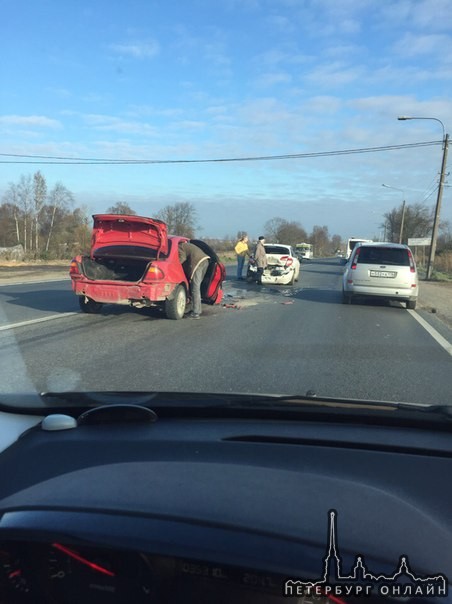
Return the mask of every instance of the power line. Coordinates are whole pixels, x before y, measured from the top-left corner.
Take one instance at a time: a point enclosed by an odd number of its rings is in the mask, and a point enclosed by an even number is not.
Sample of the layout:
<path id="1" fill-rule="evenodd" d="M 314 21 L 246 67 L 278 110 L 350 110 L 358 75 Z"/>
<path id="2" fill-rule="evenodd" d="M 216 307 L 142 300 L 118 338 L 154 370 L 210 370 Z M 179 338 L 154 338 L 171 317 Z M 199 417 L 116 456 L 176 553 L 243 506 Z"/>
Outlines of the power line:
<path id="1" fill-rule="evenodd" d="M 433 194 L 437 192 L 438 188 L 438 185 L 436 185 L 430 193 L 425 193 L 424 197 L 421 203 L 425 203 Z"/>
<path id="2" fill-rule="evenodd" d="M 263 156 L 252 156 L 221 158 L 189 159 L 170 159 L 166 160 L 158 159 L 126 159 L 66 157 L 58 156 L 33 155 L 0 153 L 0 157 L 21 158 L 26 159 L 0 159 L 0 164 L 33 164 L 94 165 L 136 165 L 159 164 L 187 164 L 241 162 L 301 159 L 370 153 L 442 145 L 442 141 L 428 141 L 396 145 L 389 145 L 385 146 L 318 152 Z"/>

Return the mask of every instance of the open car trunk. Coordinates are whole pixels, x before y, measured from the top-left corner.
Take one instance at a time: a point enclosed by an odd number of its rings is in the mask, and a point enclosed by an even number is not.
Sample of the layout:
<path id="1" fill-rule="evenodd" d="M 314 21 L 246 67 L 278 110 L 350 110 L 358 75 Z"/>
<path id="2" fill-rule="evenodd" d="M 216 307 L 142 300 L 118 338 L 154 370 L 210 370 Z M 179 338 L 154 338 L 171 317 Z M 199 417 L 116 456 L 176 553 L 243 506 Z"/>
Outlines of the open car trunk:
<path id="1" fill-rule="evenodd" d="M 89 279 L 100 281 L 117 281 L 136 282 L 141 280 L 147 272 L 149 266 L 153 259 L 150 254 L 142 256 L 127 255 L 127 251 L 124 246 L 122 250 L 117 250 L 118 256 L 113 253 L 91 257 L 85 255 L 82 259 L 81 267 L 84 275 Z M 149 252 L 149 250 L 143 250 L 143 252 Z"/>
<path id="2" fill-rule="evenodd" d="M 93 216 L 94 222 L 92 236 L 90 256 L 84 256 L 81 265 L 82 273 L 89 279 L 97 281 L 112 281 L 137 282 L 142 280 L 152 260 L 162 257 L 166 257 L 168 253 L 168 240 L 166 224 L 160 220 L 132 215 L 98 214 Z"/>

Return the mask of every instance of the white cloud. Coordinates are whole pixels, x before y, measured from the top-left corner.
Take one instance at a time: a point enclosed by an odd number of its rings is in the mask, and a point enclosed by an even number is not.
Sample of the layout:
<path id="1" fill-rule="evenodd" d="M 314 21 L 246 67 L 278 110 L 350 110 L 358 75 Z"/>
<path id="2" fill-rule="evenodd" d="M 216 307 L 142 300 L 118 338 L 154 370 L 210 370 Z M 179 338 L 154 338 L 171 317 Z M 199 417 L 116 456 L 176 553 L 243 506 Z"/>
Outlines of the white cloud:
<path id="1" fill-rule="evenodd" d="M 428 29 L 431 31 L 442 31 L 450 28 L 451 3 L 450 0 L 400 0 L 381 4 L 379 8 L 387 23 L 391 23 L 394 25 L 403 24 L 404 28 L 414 27 L 424 30 Z"/>
<path id="2" fill-rule="evenodd" d="M 408 33 L 394 45 L 394 51 L 397 53 L 407 57 L 436 54 L 439 56 L 443 55 L 444 50 L 452 47 L 452 40 L 451 36 L 438 34 L 421 35 L 410 33 Z"/>
<path id="3" fill-rule="evenodd" d="M 311 97 L 303 106 L 309 112 L 313 112 L 317 114 L 335 115 L 339 111 L 343 105 L 343 101 L 338 97 L 331 96 L 325 95 Z"/>
<path id="4" fill-rule="evenodd" d="M 60 98 L 68 98 L 72 96 L 72 94 L 68 89 L 62 88 L 48 88 L 49 93 L 56 96 Z"/>
<path id="5" fill-rule="evenodd" d="M 309 72 L 305 74 L 305 78 L 311 85 L 328 87 L 329 88 L 350 84 L 359 80 L 363 75 L 363 69 L 358 65 L 352 66 L 348 66 L 341 62 L 333 62 L 331 63 L 327 63 L 318 66 Z"/>
<path id="6" fill-rule="evenodd" d="M 171 124 L 171 128 L 179 131 L 182 130 L 190 130 L 188 131 L 199 130 L 204 129 L 206 125 L 204 122 L 192 120 L 184 120 Z"/>
<path id="7" fill-rule="evenodd" d="M 157 41 L 153 40 L 149 40 L 145 41 L 138 41 L 121 44 L 113 44 L 109 46 L 111 50 L 118 54 L 130 56 L 136 58 L 152 58 L 160 52 L 160 47 Z"/>
<path id="8" fill-rule="evenodd" d="M 263 87 L 270 87 L 275 85 L 280 84 L 290 83 L 292 80 L 292 76 L 285 72 L 273 72 L 271 73 L 265 73 L 260 76 L 256 79 L 256 84 Z"/>
<path id="9" fill-rule="evenodd" d="M 267 21 L 270 27 L 278 30 L 283 33 L 292 33 L 295 29 L 294 23 L 288 18 L 284 16 L 280 15 L 274 15 L 269 17 L 268 17 Z"/>
<path id="10" fill-rule="evenodd" d="M 139 121 L 124 120 L 123 118 L 108 115 L 96 114 L 81 114 L 82 120 L 92 129 L 97 131 L 110 132 L 121 134 L 126 134 L 144 136 L 154 136 L 158 134 L 158 129 L 155 127 L 145 122 Z"/>
<path id="11" fill-rule="evenodd" d="M 7 126 L 35 127 L 50 128 L 56 129 L 57 128 L 61 128 L 62 124 L 58 121 L 44 116 L 34 115 L 25 116 L 17 115 L 5 115 L 0 117 L 0 123 Z"/>

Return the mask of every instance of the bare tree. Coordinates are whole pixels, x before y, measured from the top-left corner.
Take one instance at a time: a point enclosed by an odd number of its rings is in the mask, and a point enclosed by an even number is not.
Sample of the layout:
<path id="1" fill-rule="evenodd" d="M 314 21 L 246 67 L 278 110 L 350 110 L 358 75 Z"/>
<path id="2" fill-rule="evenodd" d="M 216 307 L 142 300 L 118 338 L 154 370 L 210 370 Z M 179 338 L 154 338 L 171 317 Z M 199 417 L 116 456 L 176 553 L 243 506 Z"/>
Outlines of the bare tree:
<path id="1" fill-rule="evenodd" d="M 168 230 L 171 234 L 175 235 L 184 236 L 188 238 L 193 238 L 195 233 L 196 210 L 193 204 L 188 202 L 180 202 L 173 205 L 169 205 L 165 207 L 157 214 L 157 218 L 161 220 L 167 224 Z"/>
<path id="2" fill-rule="evenodd" d="M 330 243 L 328 229 L 326 225 L 322 226 L 314 225 L 313 230 L 309 238 L 309 242 L 313 245 L 315 255 L 319 257 L 325 256 L 329 252 Z"/>
<path id="3" fill-rule="evenodd" d="M 17 185 L 11 182 L 2 199 L 3 203 L 2 205 L 3 213 L 3 222 L 5 226 L 2 230 L 2 235 L 8 237 L 9 235 L 9 229 L 8 225 L 9 219 L 14 220 L 15 240 L 18 245 L 20 242 L 20 238 L 19 215 L 20 211 L 18 205 L 18 196 Z"/>
<path id="4" fill-rule="evenodd" d="M 336 234 L 331 237 L 331 250 L 334 254 L 337 250 L 340 250 L 342 245 L 342 239 L 340 235 Z"/>
<path id="5" fill-rule="evenodd" d="M 35 233 L 35 250 L 37 255 L 39 252 L 39 241 L 40 219 L 41 211 L 45 203 L 47 195 L 47 185 L 45 179 L 39 170 L 33 177 L 33 193 L 34 211 Z"/>
<path id="6" fill-rule="evenodd" d="M 267 240 L 276 243 L 280 243 L 278 235 L 279 231 L 287 222 L 286 220 L 280 217 L 275 217 L 270 219 L 266 222 L 264 226 L 264 230 L 265 236 Z"/>
<path id="7" fill-rule="evenodd" d="M 31 249 L 28 241 L 29 231 L 28 227 L 31 220 L 32 196 L 32 180 L 30 175 L 22 175 L 16 188 L 17 196 L 17 203 L 22 213 L 23 219 L 23 242 L 24 250 Z"/>
<path id="8" fill-rule="evenodd" d="M 131 208 L 126 202 L 118 202 L 112 206 L 107 209 L 106 212 L 108 214 L 113 214 L 132 215 L 136 215 L 136 212 L 133 210 Z"/>
<path id="9" fill-rule="evenodd" d="M 55 223 L 55 217 L 58 209 L 61 209 L 72 204 L 74 200 L 71 192 L 60 182 L 58 182 L 51 191 L 49 195 L 49 200 L 52 210 L 45 251 L 48 252 L 51 238 Z"/>
<path id="10" fill-rule="evenodd" d="M 406 204 L 403 227 L 402 242 L 407 243 L 408 238 L 428 237 L 432 232 L 433 218 L 433 210 L 420 203 Z M 389 242 L 397 242 L 399 241 L 403 207 L 399 206 L 384 214 L 384 221 L 382 226 L 385 230 L 385 239 Z"/>
<path id="11" fill-rule="evenodd" d="M 307 234 L 305 230 L 298 222 L 293 221 L 291 222 L 287 222 L 283 225 L 281 227 L 278 232 L 278 238 L 282 244 L 283 243 L 294 246 L 298 243 L 304 242 L 307 238 Z"/>
<path id="12" fill-rule="evenodd" d="M 276 217 L 268 221 L 264 224 L 265 235 L 268 240 L 275 243 L 280 243 L 294 246 L 298 243 L 304 242 L 307 238 L 307 233 L 300 223 L 293 221 L 290 222 L 282 218 Z"/>

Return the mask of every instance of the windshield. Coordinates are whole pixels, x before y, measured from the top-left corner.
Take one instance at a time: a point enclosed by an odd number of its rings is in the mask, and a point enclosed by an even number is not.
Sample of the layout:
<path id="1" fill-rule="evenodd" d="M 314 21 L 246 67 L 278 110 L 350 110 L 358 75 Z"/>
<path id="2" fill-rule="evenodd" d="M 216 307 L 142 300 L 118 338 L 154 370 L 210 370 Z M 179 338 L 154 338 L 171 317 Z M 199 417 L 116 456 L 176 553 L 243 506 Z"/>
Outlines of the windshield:
<path id="1" fill-rule="evenodd" d="M 154 392 L 291 396 L 444 405 L 452 401 L 452 200 L 448 132 L 452 124 L 450 45 L 452 39 L 451 2 L 420 2 L 416 0 L 353 2 L 302 2 L 282 0 L 151 2 L 64 1 L 26 2 L 7 0 L 3 3 L 2 76 L 0 102 L 0 404 L 13 394 L 18 406 L 22 395 L 46 392 Z M 366 273 L 350 269 L 350 252 L 358 240 L 407 245 L 409 250 L 362 246 L 358 262 L 377 265 Z M 412 271 L 380 270 L 379 265 L 403 265 Z M 266 254 L 291 256 L 280 264 Z"/>

